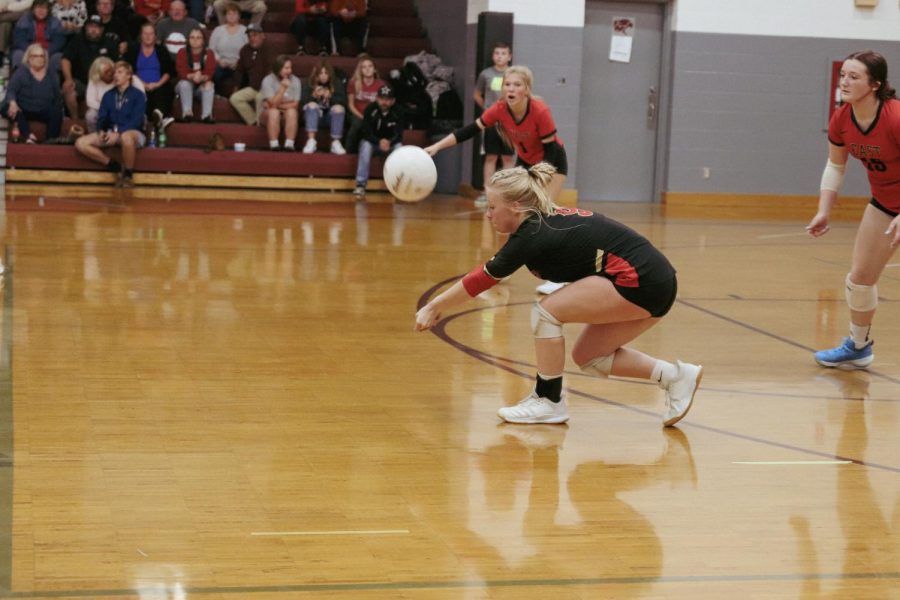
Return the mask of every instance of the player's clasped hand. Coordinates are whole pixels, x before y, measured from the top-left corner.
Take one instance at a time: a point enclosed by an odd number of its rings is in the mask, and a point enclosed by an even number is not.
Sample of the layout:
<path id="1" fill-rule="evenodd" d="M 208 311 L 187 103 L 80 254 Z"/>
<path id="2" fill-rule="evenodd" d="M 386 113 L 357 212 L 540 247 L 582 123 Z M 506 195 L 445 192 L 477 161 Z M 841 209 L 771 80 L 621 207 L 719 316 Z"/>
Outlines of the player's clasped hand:
<path id="1" fill-rule="evenodd" d="M 440 318 L 440 315 L 429 303 L 416 312 L 416 321 L 414 329 L 416 331 L 422 331 L 430 329 Z"/>

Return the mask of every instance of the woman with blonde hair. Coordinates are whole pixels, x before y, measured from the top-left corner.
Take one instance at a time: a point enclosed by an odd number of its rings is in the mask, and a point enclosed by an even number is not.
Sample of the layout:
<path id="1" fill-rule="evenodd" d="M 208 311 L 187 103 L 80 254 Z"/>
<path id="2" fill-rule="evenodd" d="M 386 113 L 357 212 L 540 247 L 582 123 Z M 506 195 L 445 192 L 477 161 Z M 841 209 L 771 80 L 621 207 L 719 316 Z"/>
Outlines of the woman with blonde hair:
<path id="1" fill-rule="evenodd" d="M 358 60 L 353 73 L 347 85 L 347 104 L 350 115 L 350 121 L 344 145 L 351 152 L 357 152 L 363 121 L 363 114 L 367 106 L 375 101 L 379 89 L 387 83 L 379 75 L 372 57 L 363 54 Z"/>
<path id="2" fill-rule="evenodd" d="M 87 108 L 85 116 L 85 123 L 87 132 L 92 133 L 96 131 L 100 105 L 104 94 L 114 87 L 114 78 L 115 62 L 107 56 L 100 56 L 94 60 L 89 70 L 85 99 Z M 146 93 L 143 83 L 138 77 L 133 77 L 131 85 Z"/>
<path id="3" fill-rule="evenodd" d="M 495 127 L 503 140 L 517 152 L 516 164 L 527 168 L 540 162 L 547 162 L 557 169 L 548 185 L 548 192 L 554 201 L 558 198 L 566 179 L 568 168 L 566 151 L 560 138 L 549 106 L 533 94 L 533 74 L 527 66 L 513 65 L 504 71 L 501 98 L 472 123 L 456 130 L 434 144 L 424 148 L 432 157 L 442 150 L 472 138 L 479 131 Z M 540 285 L 537 291 L 549 294 L 561 288 L 563 283 L 551 281 Z"/>
<path id="4" fill-rule="evenodd" d="M 427 303 L 416 314 L 415 329 L 421 331 L 433 327 L 447 310 L 491 288 L 524 265 L 537 276 L 570 284 L 536 302 L 531 310 L 531 328 L 534 336 L 537 371 L 535 389 L 515 406 L 500 408 L 498 414 L 504 421 L 516 423 L 563 423 L 569 419 L 562 383 L 565 360 L 564 323 L 586 323 L 572 350 L 572 358 L 586 374 L 648 379 L 666 391 L 665 427 L 679 422 L 690 408 L 702 374 L 702 366 L 677 361 L 673 364 L 650 356 L 625 345 L 656 324 L 673 306 L 677 289 L 675 268 L 647 239 L 626 226 L 600 214 L 581 209 L 561 208 L 554 203 L 550 192 L 556 169 L 545 162 L 528 168 L 517 167 L 496 172 L 487 186 L 488 207 L 485 215 L 497 232 L 511 234 L 507 242 L 493 257 Z"/>

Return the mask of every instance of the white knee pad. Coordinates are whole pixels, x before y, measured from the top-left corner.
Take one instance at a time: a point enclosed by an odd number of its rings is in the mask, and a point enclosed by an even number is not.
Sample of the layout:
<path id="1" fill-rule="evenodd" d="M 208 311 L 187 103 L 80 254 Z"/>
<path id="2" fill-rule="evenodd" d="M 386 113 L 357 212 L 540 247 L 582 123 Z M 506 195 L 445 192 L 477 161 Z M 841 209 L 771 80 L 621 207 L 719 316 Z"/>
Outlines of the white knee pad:
<path id="1" fill-rule="evenodd" d="M 531 312 L 531 324 L 534 337 L 539 338 L 555 338 L 563 336 L 562 329 L 562 323 L 541 306 L 540 302 L 535 302 Z"/>
<path id="2" fill-rule="evenodd" d="M 611 373 L 615 353 L 612 354 L 598 357 L 585 364 L 580 366 L 580 369 L 587 374 L 594 374 L 607 379 Z"/>
<path id="3" fill-rule="evenodd" d="M 860 312 L 865 312 L 873 310 L 877 307 L 878 303 L 877 286 L 860 285 L 852 282 L 848 273 L 845 281 L 846 285 L 845 295 L 848 306 L 852 310 Z"/>

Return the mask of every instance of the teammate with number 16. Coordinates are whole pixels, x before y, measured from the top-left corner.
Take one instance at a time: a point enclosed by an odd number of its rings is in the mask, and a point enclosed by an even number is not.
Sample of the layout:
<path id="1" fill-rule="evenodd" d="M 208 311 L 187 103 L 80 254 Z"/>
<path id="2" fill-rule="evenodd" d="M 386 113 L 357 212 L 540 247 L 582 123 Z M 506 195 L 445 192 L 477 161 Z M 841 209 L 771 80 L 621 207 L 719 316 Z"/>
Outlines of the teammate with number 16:
<path id="1" fill-rule="evenodd" d="M 849 336 L 836 348 L 816 352 L 814 358 L 820 366 L 848 369 L 867 368 L 874 361 L 873 342 L 869 335 L 878 301 L 877 282 L 900 242 L 900 119 L 900 103 L 887 79 L 887 63 L 883 56 L 871 50 L 853 53 L 846 58 L 840 72 L 840 91 L 843 104 L 832 116 L 828 131 L 829 149 L 828 158 L 821 182 L 818 212 L 806 228 L 810 235 L 818 238 L 829 230 L 829 216 L 843 183 L 848 154 L 857 157 L 866 168 L 873 198 L 865 209 L 855 240 L 851 268 L 845 279 L 845 293 L 850 312 Z"/>
<path id="2" fill-rule="evenodd" d="M 547 192 L 556 169 L 544 162 L 528 168 L 516 167 L 496 172 L 488 184 L 486 217 L 498 232 L 511 234 L 507 242 L 496 255 L 424 305 L 416 314 L 415 330 L 422 331 L 435 325 L 446 310 L 480 294 L 525 265 L 537 276 L 570 284 L 535 303 L 530 316 L 535 345 L 537 372 L 535 390 L 515 406 L 501 408 L 498 413 L 503 420 L 515 423 L 564 423 L 569 417 L 562 387 L 565 353 L 564 323 L 586 323 L 572 350 L 572 358 L 582 371 L 592 375 L 651 379 L 666 391 L 667 409 L 663 423 L 669 427 L 683 418 L 690 408 L 702 374 L 702 366 L 679 362 L 675 364 L 653 358 L 625 345 L 656 324 L 673 306 L 677 289 L 675 270 L 663 254 L 640 234 L 608 217 L 580 209 L 555 206 Z"/>

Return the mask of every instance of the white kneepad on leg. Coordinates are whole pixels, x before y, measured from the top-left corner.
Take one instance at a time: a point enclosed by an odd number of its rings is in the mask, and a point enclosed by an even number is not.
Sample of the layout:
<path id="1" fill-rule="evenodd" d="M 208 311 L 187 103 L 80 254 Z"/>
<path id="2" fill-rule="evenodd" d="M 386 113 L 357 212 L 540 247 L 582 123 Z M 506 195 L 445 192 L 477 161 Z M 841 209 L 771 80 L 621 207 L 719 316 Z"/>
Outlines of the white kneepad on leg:
<path id="1" fill-rule="evenodd" d="M 540 302 L 535 302 L 532 308 L 531 315 L 531 324 L 534 337 L 539 338 L 555 338 L 563 336 L 562 329 L 562 323 L 541 306 Z"/>
<path id="2" fill-rule="evenodd" d="M 846 285 L 845 295 L 848 306 L 852 310 L 860 312 L 867 312 L 875 309 L 878 303 L 877 286 L 875 285 L 870 286 L 857 284 L 851 281 L 849 273 L 845 279 Z"/>
<path id="3" fill-rule="evenodd" d="M 579 366 L 580 370 L 588 374 L 594 374 L 607 379 L 610 376 L 615 355 L 615 351 L 613 354 L 598 357 L 583 365 Z"/>

